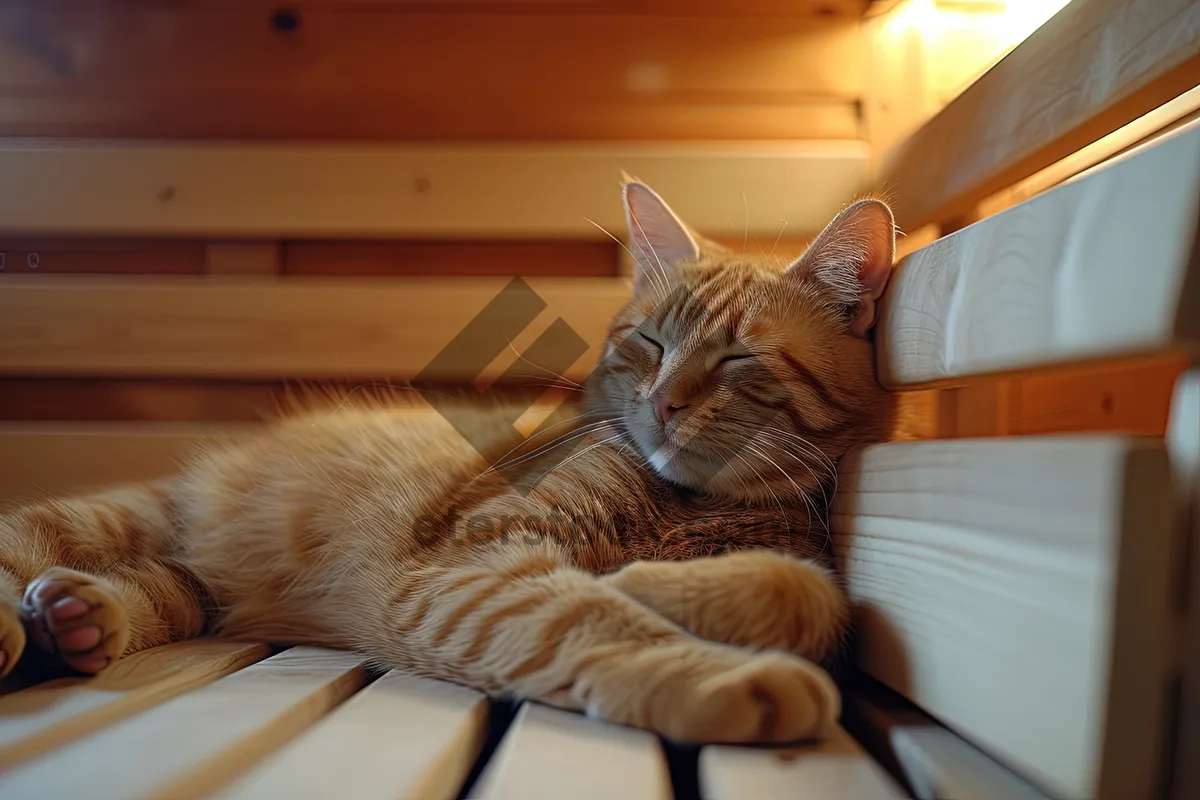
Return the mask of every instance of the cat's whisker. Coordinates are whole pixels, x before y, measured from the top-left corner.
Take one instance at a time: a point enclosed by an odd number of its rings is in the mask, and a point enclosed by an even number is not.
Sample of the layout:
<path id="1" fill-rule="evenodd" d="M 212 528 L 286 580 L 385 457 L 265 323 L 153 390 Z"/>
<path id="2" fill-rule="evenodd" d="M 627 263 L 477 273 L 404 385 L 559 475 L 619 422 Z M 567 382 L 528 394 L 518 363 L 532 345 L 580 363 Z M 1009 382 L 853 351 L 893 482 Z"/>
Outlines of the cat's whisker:
<path id="1" fill-rule="evenodd" d="M 528 439 L 524 440 L 482 473 L 477 479 L 499 470 L 513 467 L 532 459 L 542 453 L 571 441 L 585 436 L 607 425 L 612 424 L 613 420 L 609 419 L 587 424 L 571 431 L 565 433 L 512 461 L 505 461 L 508 455 L 528 442 Z"/>
<path id="2" fill-rule="evenodd" d="M 615 435 L 596 442 L 590 445 L 579 452 L 572 455 L 566 459 L 554 465 L 546 474 L 547 475 L 563 467 L 593 450 L 606 444 L 623 438 L 625 434 L 621 432 Z"/>
<path id="3" fill-rule="evenodd" d="M 777 248 L 784 232 L 788 226 L 789 222 L 785 219 L 781 219 L 783 225 L 777 235 L 776 239 L 770 252 L 766 257 L 770 258 Z"/>
<path id="4" fill-rule="evenodd" d="M 579 390 L 585 388 L 580 384 L 567 378 L 559 373 L 542 365 L 537 364 L 529 359 L 516 349 L 511 340 L 506 339 L 506 346 L 510 350 L 517 356 L 518 360 L 525 362 L 534 368 L 543 372 L 555 379 L 563 382 Z"/>
<path id="5" fill-rule="evenodd" d="M 734 455 L 746 465 L 762 484 L 767 493 L 775 502 L 779 508 L 781 519 L 784 523 L 786 534 L 790 538 L 791 533 L 789 519 L 788 515 L 782 503 L 771 487 L 769 483 L 753 465 L 753 464 L 742 456 L 740 452 L 735 452 Z M 808 523 L 811 527 L 811 515 Z"/>
<path id="6" fill-rule="evenodd" d="M 584 217 L 584 219 L 609 237 L 615 242 L 636 262 L 637 258 L 627 245 L 601 225 L 590 218 Z M 666 293 L 663 287 L 656 285 L 656 289 L 665 296 Z"/>

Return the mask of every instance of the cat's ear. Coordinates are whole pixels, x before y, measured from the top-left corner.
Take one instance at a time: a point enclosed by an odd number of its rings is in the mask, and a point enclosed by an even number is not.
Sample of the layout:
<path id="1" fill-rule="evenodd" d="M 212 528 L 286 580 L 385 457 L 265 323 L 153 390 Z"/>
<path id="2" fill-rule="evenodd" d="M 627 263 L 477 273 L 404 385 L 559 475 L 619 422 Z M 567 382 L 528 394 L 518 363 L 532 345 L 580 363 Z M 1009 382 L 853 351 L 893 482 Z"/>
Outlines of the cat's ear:
<path id="1" fill-rule="evenodd" d="M 660 196 L 645 184 L 625 176 L 623 195 L 626 219 L 630 242 L 630 250 L 636 262 L 635 291 L 640 292 L 655 286 L 664 288 L 674 268 L 679 264 L 699 257 L 701 247 L 685 225 Z"/>
<path id="2" fill-rule="evenodd" d="M 895 227 L 893 213 L 884 202 L 872 199 L 857 202 L 844 209 L 826 227 L 800 258 L 788 267 L 786 273 L 814 282 L 834 301 L 845 308 L 850 332 L 857 336 L 864 337 L 876 321 L 876 306 L 887 284 L 893 264 L 895 249 Z"/>

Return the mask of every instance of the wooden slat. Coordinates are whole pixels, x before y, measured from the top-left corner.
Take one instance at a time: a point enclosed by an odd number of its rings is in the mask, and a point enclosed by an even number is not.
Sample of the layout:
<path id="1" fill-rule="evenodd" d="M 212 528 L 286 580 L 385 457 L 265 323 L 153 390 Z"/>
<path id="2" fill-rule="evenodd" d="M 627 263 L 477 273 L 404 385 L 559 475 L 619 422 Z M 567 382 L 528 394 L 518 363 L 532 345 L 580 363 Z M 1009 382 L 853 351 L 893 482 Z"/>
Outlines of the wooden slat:
<path id="1" fill-rule="evenodd" d="M 31 235 L 181 236 L 287 238 L 455 237 L 496 238 L 564 237 L 610 241 L 589 219 L 619 235 L 625 225 L 618 187 L 622 169 L 654 186 L 693 227 L 708 234 L 778 234 L 782 217 L 796 230 L 820 230 L 865 180 L 867 157 L 863 142 L 799 142 L 729 143 L 436 145 L 166 144 L 157 142 L 9 140 L 0 145 L 0 185 L 23 187 L 21 192 L 0 193 L 0 231 Z"/>
<path id="2" fill-rule="evenodd" d="M 175 472 L 179 460 L 201 442 L 249 434 L 259 428 L 253 424 L 199 424 L 7 423 L 0 426 L 0 451 L 6 456 L 0 459 L 0 506 L 41 495 L 82 491 L 108 485 L 156 478 Z"/>
<path id="3" fill-rule="evenodd" d="M 1160 441 L 1102 437 L 1024 437 L 1004 440 L 902 443 L 876 446 L 844 457 L 831 517 L 835 551 L 849 591 L 861 609 L 859 666 L 1054 795 L 1118 800 L 1151 796 L 1162 755 L 1172 629 L 1173 505 L 1167 459 Z"/>
<path id="4" fill-rule="evenodd" d="M 918 800 L 1050 800 L 1047 796 L 1025 780 L 961 738 L 918 711 L 897 708 L 856 692 L 849 697 L 849 703 L 858 722 L 865 727 L 863 741 L 870 749 L 874 741 L 882 748 L 882 755 L 896 764 Z"/>
<path id="5" fill-rule="evenodd" d="M 0 698 L 0 773 L 27 759 L 65 744 L 182 693 L 211 682 L 268 656 L 271 650 L 265 645 L 212 640 L 194 640 L 143 651 L 120 660 L 114 667 L 91 679 L 63 679 L 34 686 Z"/>
<path id="6" fill-rule="evenodd" d="M 611 240 L 439 241 L 420 240 L 414 241 L 360 242 L 332 241 L 293 241 L 284 244 L 284 272 L 290 275 L 408 276 L 464 275 L 612 277 L 617 275 L 618 245 Z"/>
<path id="7" fill-rule="evenodd" d="M 0 776 L 0 795 L 7 797 L 82 797 L 119 800 L 150 796 L 177 799 L 204 797 L 289 740 L 360 687 L 365 679 L 362 656 L 304 647 L 289 650 L 172 700 Z"/>
<path id="8" fill-rule="evenodd" d="M 1200 228 L 1200 129 L 1171 136 L 1141 153 L 941 239 L 909 256 L 901 263 L 886 296 L 877 342 L 880 379 L 888 386 L 943 383 L 971 375 L 1169 349 L 1200 336 L 1200 262 L 1197 233 Z"/>
<path id="9" fill-rule="evenodd" d="M 369 3 L 299 4 L 299 24 L 290 32 L 272 29 L 271 10 L 238 2 L 204 8 L 194 3 L 106 5 L 102 8 L 65 0 L 0 5 L 0 23 L 12 32 L 0 54 L 0 136 L 378 140 L 671 139 L 857 138 L 856 101 L 862 88 L 856 20 L 706 18 L 686 13 L 669 17 L 611 14 L 488 14 L 490 2 L 474 3 L 474 14 L 404 13 Z"/>
<path id="10" fill-rule="evenodd" d="M 791 800 L 795 798 L 853 798 L 857 800 L 898 800 L 904 796 L 886 774 L 840 726 L 827 740 L 818 745 L 782 750 L 725 747 L 705 747 L 700 754 L 701 795 L 708 800 Z"/>
<path id="11" fill-rule="evenodd" d="M 967 214 L 981 199 L 1048 166 L 1197 85 L 1200 72 L 1200 6 L 1191 0 L 1075 0 L 886 157 L 880 182 L 904 200 L 897 205 L 897 222 L 907 229 Z"/>
<path id="12" fill-rule="evenodd" d="M 352 698 L 293 743 L 251 770 L 245 777 L 220 792 L 222 800 L 272 800 L 279 797 L 315 799 L 344 795 L 359 800 L 393 800 L 397 798 L 454 799 L 480 750 L 487 731 L 488 700 L 479 693 L 450 684 L 390 672 Z"/>
<path id="13" fill-rule="evenodd" d="M 409 378 L 419 373 L 510 283 L 508 278 L 445 279 L 425 278 L 385 279 L 314 278 L 277 280 L 180 278 L 146 279 L 11 279 L 0 293 L 0 373 L 10 375 L 211 377 L 233 379 L 290 378 Z M 590 347 L 566 374 L 580 379 L 594 367 L 612 315 L 629 299 L 629 282 L 621 279 L 530 279 L 528 284 L 547 306 L 534 321 L 517 325 L 511 344 L 519 353 L 559 317 Z M 493 337 L 495 364 L 479 374 L 495 378 L 516 358 L 499 329 Z M 436 376 L 443 380 L 474 380 L 469 368 L 448 365 Z M 521 324 L 520 311 L 505 314 Z"/>
<path id="14" fill-rule="evenodd" d="M 555 800 L 568 797 L 595 800 L 668 800 L 673 796 L 666 761 L 657 738 L 647 732 L 624 728 L 544 706 L 526 704 L 520 711 L 470 796 L 482 800 Z"/>

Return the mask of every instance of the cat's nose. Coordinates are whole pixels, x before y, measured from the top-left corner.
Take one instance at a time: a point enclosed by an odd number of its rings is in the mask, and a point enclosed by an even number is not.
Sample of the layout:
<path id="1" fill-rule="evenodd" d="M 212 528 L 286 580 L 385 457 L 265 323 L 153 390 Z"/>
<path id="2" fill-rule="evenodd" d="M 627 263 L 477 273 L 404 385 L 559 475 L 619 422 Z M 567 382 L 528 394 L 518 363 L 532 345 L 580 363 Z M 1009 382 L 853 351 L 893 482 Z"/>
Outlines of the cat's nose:
<path id="1" fill-rule="evenodd" d="M 655 416 L 661 424 L 665 425 L 673 415 L 687 407 L 687 403 L 677 398 L 671 396 L 670 393 L 664 393 L 657 396 L 654 401 L 654 406 Z"/>

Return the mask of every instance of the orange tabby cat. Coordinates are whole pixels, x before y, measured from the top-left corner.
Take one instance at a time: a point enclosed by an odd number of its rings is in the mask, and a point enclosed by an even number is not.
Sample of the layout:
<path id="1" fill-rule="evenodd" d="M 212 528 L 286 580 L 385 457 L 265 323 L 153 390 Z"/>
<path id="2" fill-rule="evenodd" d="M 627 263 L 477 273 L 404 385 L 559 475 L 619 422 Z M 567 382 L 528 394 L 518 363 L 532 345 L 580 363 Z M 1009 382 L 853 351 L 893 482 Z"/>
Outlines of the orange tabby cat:
<path id="1" fill-rule="evenodd" d="M 839 694 L 819 662 L 831 654 L 845 630 L 847 602 L 819 560 L 827 538 L 814 502 L 834 473 L 833 461 L 852 445 L 881 438 L 891 425 L 892 405 L 875 380 L 868 333 L 894 257 L 893 219 L 883 202 L 861 200 L 838 215 L 797 262 L 735 254 L 695 235 L 648 186 L 628 181 L 623 196 L 637 270 L 633 298 L 611 324 L 607 356 L 589 379 L 580 408 L 494 469 L 480 453 L 489 447 L 456 432 L 468 423 L 485 431 L 497 408 L 478 403 L 457 408 L 454 426 L 426 404 L 340 410 L 282 421 L 266 436 L 200 454 L 176 477 L 80 499 L 54 499 L 0 516 L 0 675 L 23 656 L 56 660 L 81 673 L 95 673 L 126 653 L 210 632 L 251 639 L 357 649 L 389 665 L 499 693 L 535 699 L 685 740 L 711 742 L 783 741 L 823 735 L 840 715 Z"/>

